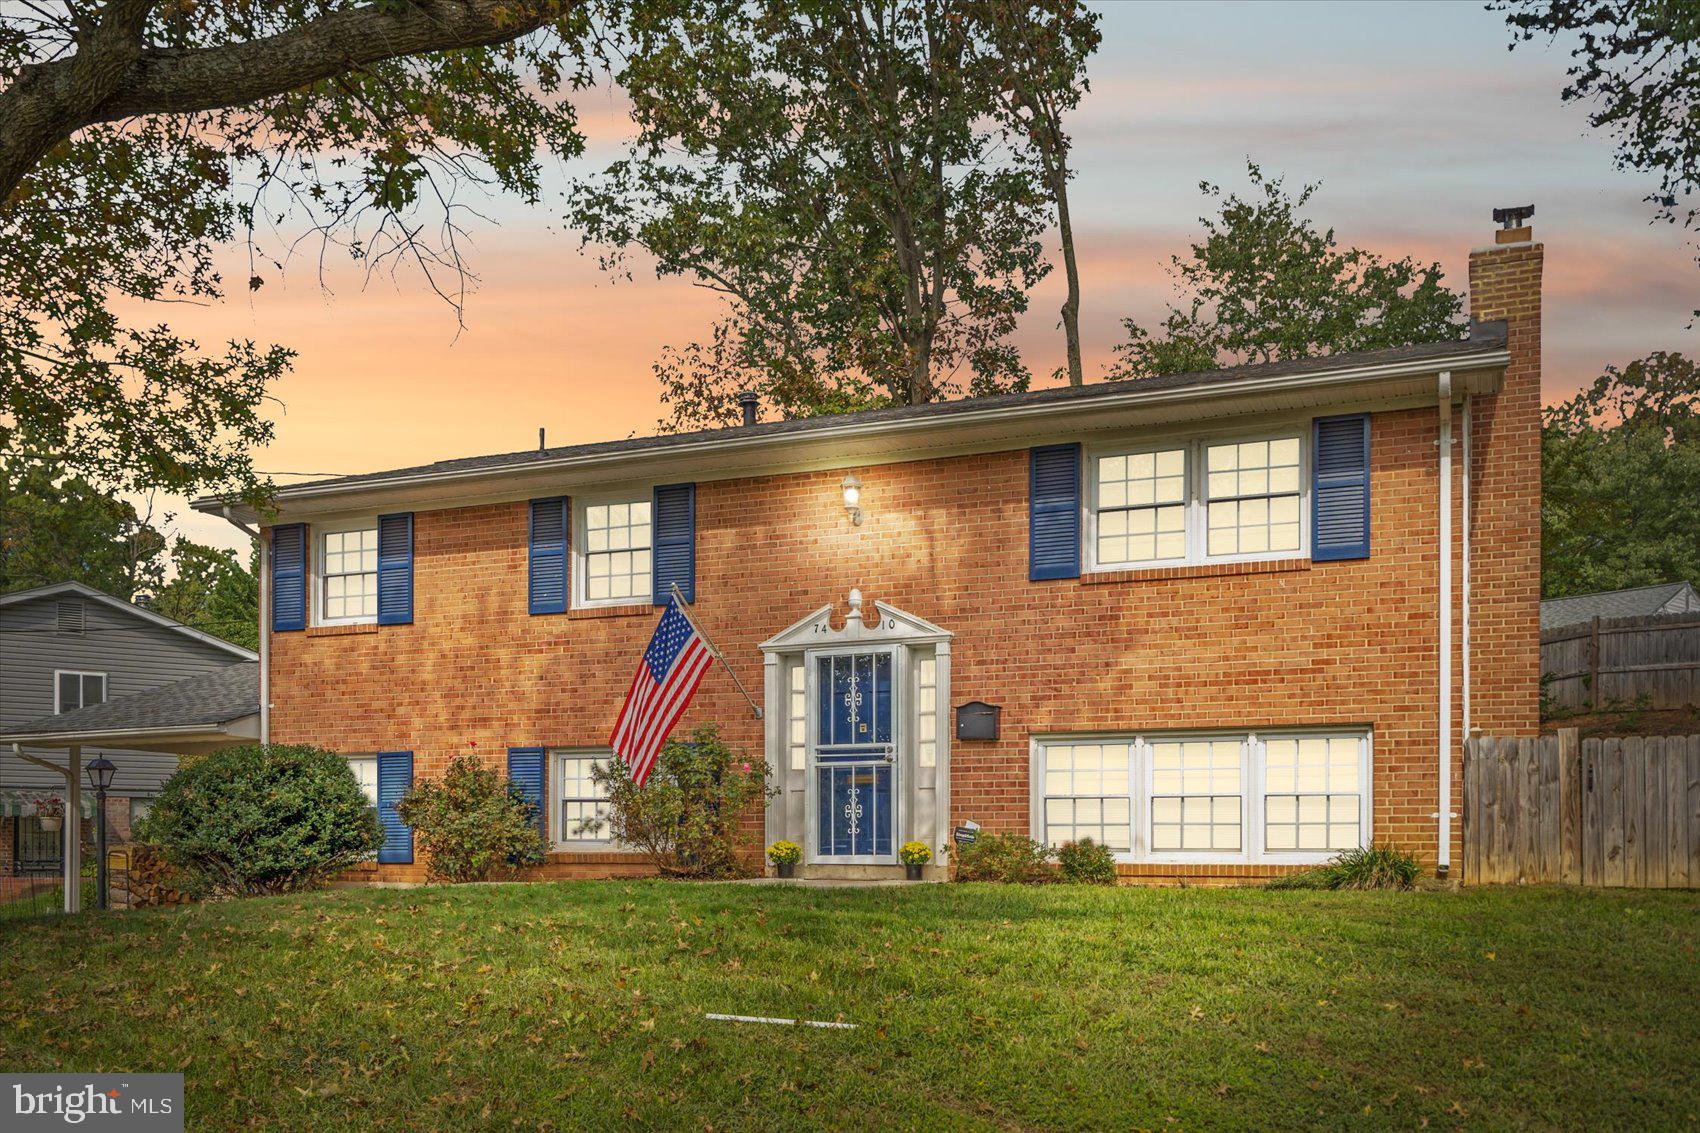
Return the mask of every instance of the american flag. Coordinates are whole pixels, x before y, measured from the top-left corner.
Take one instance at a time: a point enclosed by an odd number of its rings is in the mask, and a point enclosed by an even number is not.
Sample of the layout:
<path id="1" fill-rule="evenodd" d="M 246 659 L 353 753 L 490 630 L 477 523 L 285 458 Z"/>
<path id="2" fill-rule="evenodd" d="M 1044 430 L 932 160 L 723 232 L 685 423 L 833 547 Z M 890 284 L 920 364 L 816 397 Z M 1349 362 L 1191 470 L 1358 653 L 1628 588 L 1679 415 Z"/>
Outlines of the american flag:
<path id="1" fill-rule="evenodd" d="M 714 657 L 700 634 L 673 602 L 669 603 L 639 664 L 611 737 L 611 749 L 627 763 L 635 783 L 640 786 L 647 780 L 656 757 L 669 732 L 685 710 Z"/>

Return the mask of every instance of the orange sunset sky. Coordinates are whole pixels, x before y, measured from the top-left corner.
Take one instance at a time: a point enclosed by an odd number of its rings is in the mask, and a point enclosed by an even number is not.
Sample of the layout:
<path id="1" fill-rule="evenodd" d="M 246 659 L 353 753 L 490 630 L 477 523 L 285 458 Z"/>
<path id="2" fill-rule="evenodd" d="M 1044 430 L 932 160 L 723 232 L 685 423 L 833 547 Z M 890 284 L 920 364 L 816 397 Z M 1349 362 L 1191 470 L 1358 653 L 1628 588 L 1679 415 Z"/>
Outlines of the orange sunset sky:
<path id="1" fill-rule="evenodd" d="M 1659 349 L 1700 350 L 1688 325 L 1700 276 L 1680 231 L 1649 220 L 1650 176 L 1614 170 L 1610 139 L 1588 133 L 1584 109 L 1560 102 L 1567 51 L 1538 42 L 1508 53 L 1504 20 L 1475 3 L 1347 5 L 1104 5 L 1104 43 L 1090 65 L 1092 89 L 1070 123 L 1075 139 L 1073 200 L 1084 290 L 1082 322 L 1088 381 L 1102 373 L 1126 316 L 1153 321 L 1172 292 L 1164 266 L 1198 231 L 1200 179 L 1242 189 L 1247 156 L 1290 182 L 1322 181 L 1309 214 L 1349 244 L 1441 262 L 1452 286 L 1463 289 L 1469 248 L 1491 242 L 1491 207 L 1534 203 L 1536 235 L 1547 243 L 1545 392 L 1556 399 L 1593 379 L 1603 366 Z M 654 432 L 659 410 L 651 364 L 663 347 L 703 336 L 717 311 L 717 300 L 684 280 L 611 280 L 560 221 L 562 184 L 613 159 L 628 128 L 619 93 L 601 89 L 579 99 L 590 152 L 570 168 L 551 168 L 549 195 L 535 208 L 504 200 L 479 205 L 492 219 L 474 227 L 473 268 L 481 278 L 458 333 L 453 311 L 411 275 L 370 281 L 335 264 L 322 288 L 310 258 L 288 264 L 285 276 L 215 307 L 157 315 L 213 344 L 233 336 L 289 345 L 300 353 L 294 370 L 275 387 L 277 439 L 256 461 L 281 482 L 534 447 L 540 425 L 555 445 Z M 1035 375 L 1049 375 L 1062 361 L 1059 270 L 1036 290 L 1018 340 Z M 175 515 L 174 530 L 228 547 L 246 542 L 234 529 L 162 497 L 153 508 Z M 232 248 L 227 280 L 246 279 L 244 255 Z"/>

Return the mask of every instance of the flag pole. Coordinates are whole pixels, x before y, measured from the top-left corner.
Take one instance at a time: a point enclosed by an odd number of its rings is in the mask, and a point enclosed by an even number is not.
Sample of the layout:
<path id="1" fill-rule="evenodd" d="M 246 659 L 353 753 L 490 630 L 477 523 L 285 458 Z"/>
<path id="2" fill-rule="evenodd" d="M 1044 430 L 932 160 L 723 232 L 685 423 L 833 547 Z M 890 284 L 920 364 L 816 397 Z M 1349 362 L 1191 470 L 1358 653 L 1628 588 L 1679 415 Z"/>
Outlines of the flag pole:
<path id="1" fill-rule="evenodd" d="M 755 718 L 759 720 L 764 718 L 763 710 L 750 695 L 735 670 L 727 661 L 724 655 L 697 621 L 692 616 L 690 604 L 686 601 L 677 583 L 670 583 L 671 593 L 676 607 L 701 638 L 710 653 L 725 669 L 731 677 L 738 690 L 747 701 Z"/>

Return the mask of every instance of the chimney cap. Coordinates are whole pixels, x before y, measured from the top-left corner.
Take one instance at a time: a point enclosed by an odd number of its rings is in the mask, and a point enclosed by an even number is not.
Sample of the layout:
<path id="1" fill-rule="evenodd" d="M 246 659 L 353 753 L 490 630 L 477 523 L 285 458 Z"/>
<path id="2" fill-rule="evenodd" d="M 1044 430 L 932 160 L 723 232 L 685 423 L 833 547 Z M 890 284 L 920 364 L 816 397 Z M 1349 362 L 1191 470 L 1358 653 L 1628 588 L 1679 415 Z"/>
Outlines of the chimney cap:
<path id="1" fill-rule="evenodd" d="M 1508 230 L 1520 227 L 1535 214 L 1535 208 L 1533 204 L 1523 206 L 1497 207 L 1492 210 L 1493 220 L 1503 228 Z"/>
<path id="2" fill-rule="evenodd" d="M 735 400 L 742 410 L 742 423 L 746 426 L 755 425 L 758 420 L 760 399 L 759 394 L 752 390 L 745 390 L 738 391 Z"/>

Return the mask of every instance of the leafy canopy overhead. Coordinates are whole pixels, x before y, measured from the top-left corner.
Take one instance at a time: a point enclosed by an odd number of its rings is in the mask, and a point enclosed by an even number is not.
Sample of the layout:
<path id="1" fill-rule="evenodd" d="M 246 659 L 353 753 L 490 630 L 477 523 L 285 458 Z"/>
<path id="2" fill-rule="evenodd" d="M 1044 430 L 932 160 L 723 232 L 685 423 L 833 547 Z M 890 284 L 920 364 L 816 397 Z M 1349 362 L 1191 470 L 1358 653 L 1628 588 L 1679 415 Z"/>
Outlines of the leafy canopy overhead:
<path id="1" fill-rule="evenodd" d="M 956 394 L 1025 388 L 1030 376 L 1008 339 L 1032 285 L 1048 271 L 1040 246 L 1047 204 L 1041 180 L 1018 154 L 1029 138 L 997 115 L 1004 68 L 989 62 L 1000 46 L 957 0 L 784 0 L 756 5 L 722 0 L 697 5 L 645 4 L 636 8 L 618 80 L 632 98 L 638 132 L 626 154 L 572 192 L 568 217 L 620 272 L 630 249 L 647 251 L 660 274 L 686 277 L 726 298 L 729 312 L 708 340 L 670 351 L 656 366 L 676 429 L 722 424 L 735 420 L 734 390 L 754 387 L 780 416 L 792 417 L 886 404 L 919 404 Z M 1036 82 L 1067 72 L 1038 70 Z"/>
<path id="2" fill-rule="evenodd" d="M 1700 7 L 1684 0 L 1503 0 L 1493 6 L 1503 11 L 1514 34 L 1512 46 L 1541 37 L 1550 42 L 1562 36 L 1573 43 L 1562 100 L 1590 102 L 1589 125 L 1616 138 L 1616 166 L 1656 175 L 1659 187 L 1646 197 L 1660 220 L 1694 229 L 1700 213 L 1693 200 L 1700 187 Z"/>
<path id="3" fill-rule="evenodd" d="M 1556 597 L 1682 580 L 1700 583 L 1700 366 L 1679 353 L 1656 352 L 1621 367 L 1611 366 L 1588 388 L 1546 411 L 1543 432 L 1543 596 Z"/>
<path id="4" fill-rule="evenodd" d="M 0 9 L 0 458 L 11 459 L 31 443 L 61 454 L 70 471 L 106 486 L 174 490 L 221 489 L 263 494 L 248 453 L 273 435 L 262 404 L 293 358 L 289 349 L 239 340 L 207 348 L 168 326 L 169 304 L 217 302 L 228 290 L 215 253 L 238 238 L 249 247 L 246 287 L 258 288 L 292 256 L 346 253 L 368 271 L 412 271 L 457 305 L 471 279 L 460 253 L 470 196 L 487 190 L 538 199 L 541 155 L 574 156 L 582 146 L 568 92 L 589 81 L 587 14 L 572 0 L 415 0 L 411 2 L 110 0 L 96 5 L 10 4 Z"/>
<path id="5" fill-rule="evenodd" d="M 1128 334 L 1106 376 L 1119 379 L 1208 370 L 1243 362 L 1266 362 L 1458 338 L 1464 327 L 1461 296 L 1443 285 L 1439 263 L 1423 265 L 1408 257 L 1391 261 L 1359 248 L 1341 249 L 1333 229 L 1319 230 L 1303 213 L 1320 185 L 1305 184 L 1296 195 L 1287 192 L 1283 179 L 1267 177 L 1257 163 L 1247 161 L 1253 191 L 1246 198 L 1204 181 L 1199 188 L 1207 199 L 1220 201 L 1219 216 L 1199 218 L 1206 232 L 1187 257 L 1173 256 L 1171 270 L 1179 297 L 1155 333 L 1130 318 L 1122 320 Z"/>

